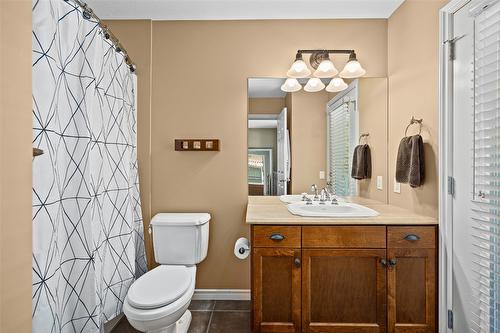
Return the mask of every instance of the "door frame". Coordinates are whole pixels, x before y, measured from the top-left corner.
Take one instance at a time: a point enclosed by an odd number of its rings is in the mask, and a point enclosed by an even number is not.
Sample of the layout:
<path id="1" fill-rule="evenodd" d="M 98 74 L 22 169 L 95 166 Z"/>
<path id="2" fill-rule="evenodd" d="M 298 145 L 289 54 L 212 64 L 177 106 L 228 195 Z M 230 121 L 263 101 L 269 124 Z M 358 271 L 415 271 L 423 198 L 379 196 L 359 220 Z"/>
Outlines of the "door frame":
<path id="1" fill-rule="evenodd" d="M 454 330 L 448 328 L 448 310 L 453 308 L 452 288 L 453 238 L 453 222 L 452 218 L 453 196 L 448 193 L 448 177 L 453 177 L 453 145 L 453 89 L 453 63 L 450 59 L 449 39 L 453 38 L 453 27 L 452 18 L 453 14 L 473 0 L 452 0 L 439 11 L 439 148 L 439 261 L 438 274 L 439 278 L 438 311 L 438 327 L 440 333 L 450 333 Z"/>

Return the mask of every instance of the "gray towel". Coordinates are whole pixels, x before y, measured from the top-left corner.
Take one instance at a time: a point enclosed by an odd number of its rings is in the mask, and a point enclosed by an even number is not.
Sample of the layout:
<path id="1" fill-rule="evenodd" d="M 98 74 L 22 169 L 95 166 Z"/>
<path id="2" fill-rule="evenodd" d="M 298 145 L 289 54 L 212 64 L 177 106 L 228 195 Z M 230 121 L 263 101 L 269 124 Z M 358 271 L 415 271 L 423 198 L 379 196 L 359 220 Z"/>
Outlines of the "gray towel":
<path id="1" fill-rule="evenodd" d="M 369 146 L 366 144 L 362 145 L 355 146 L 353 157 L 351 174 L 352 178 L 360 180 L 365 179 L 371 178 L 371 154 Z"/>
<path id="2" fill-rule="evenodd" d="M 424 181 L 425 172 L 424 161 L 424 147 L 422 137 L 419 135 L 413 135 L 415 136 L 405 137 L 401 140 L 398 151 L 396 167 L 396 181 L 402 183 L 408 183 L 412 187 L 418 187 L 422 185 Z"/>

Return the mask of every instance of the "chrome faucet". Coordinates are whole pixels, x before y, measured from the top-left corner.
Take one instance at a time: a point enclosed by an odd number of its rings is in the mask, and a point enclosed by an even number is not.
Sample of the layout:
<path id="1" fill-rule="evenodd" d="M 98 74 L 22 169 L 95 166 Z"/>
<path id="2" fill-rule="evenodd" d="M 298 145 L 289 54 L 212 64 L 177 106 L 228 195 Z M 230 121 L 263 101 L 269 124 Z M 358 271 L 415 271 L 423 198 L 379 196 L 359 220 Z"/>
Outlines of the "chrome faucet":
<path id="1" fill-rule="evenodd" d="M 317 184 L 313 184 L 312 186 L 311 184 L 311 191 L 314 196 L 313 199 L 314 201 L 318 201 L 319 199 L 318 193 L 318 189 L 316 185 Z"/>
<path id="2" fill-rule="evenodd" d="M 325 191 L 325 196 L 327 201 L 331 200 L 333 198 L 333 194 L 331 192 L 328 187 L 324 187 L 326 188 L 323 188 L 324 193 Z"/>
<path id="3" fill-rule="evenodd" d="M 321 191 L 320 199 L 319 204 L 320 204 L 324 205 L 328 199 L 327 200 L 327 195 L 328 195 L 326 190 L 325 189 L 324 187 Z"/>

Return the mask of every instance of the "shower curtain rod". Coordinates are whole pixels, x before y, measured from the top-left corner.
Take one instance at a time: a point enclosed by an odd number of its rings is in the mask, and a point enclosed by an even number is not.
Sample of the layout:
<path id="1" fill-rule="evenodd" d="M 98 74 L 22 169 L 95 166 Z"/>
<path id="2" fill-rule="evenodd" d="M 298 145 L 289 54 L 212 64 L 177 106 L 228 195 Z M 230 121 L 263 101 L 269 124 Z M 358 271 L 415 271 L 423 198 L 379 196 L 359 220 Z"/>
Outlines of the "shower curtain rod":
<path id="1" fill-rule="evenodd" d="M 79 0 L 63 0 L 66 1 L 71 1 L 76 5 L 82 8 L 82 14 L 84 18 L 88 20 L 92 19 L 96 20 L 98 25 L 102 30 L 106 39 L 111 41 L 116 52 L 120 53 L 123 55 L 125 62 L 129 68 L 131 72 L 136 72 L 136 65 L 133 63 L 126 50 L 120 42 L 119 40 L 102 21 L 87 4 Z"/>

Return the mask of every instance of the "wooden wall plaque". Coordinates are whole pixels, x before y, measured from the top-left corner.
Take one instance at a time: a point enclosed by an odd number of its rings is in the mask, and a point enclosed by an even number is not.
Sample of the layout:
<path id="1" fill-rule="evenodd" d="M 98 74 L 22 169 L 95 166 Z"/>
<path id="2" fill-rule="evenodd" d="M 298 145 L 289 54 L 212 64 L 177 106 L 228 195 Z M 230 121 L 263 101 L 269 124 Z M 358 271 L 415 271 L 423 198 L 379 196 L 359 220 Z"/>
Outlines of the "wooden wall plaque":
<path id="1" fill-rule="evenodd" d="M 175 151 L 220 151 L 220 146 L 219 139 L 175 139 Z"/>

